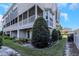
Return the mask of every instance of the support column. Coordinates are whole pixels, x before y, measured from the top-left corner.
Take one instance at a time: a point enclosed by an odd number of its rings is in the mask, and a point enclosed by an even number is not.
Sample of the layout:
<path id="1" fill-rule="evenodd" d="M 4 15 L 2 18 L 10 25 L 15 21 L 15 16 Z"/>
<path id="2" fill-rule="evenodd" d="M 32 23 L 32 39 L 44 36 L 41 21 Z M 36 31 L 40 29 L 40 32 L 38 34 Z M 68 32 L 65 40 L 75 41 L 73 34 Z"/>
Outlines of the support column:
<path id="1" fill-rule="evenodd" d="M 11 32 L 10 30 L 10 37 L 12 37 Z"/>
<path id="2" fill-rule="evenodd" d="M 20 28 L 19 23 L 19 15 L 18 18 L 18 25 L 17 34 L 17 38 L 19 38 L 19 26 Z"/>
<path id="3" fill-rule="evenodd" d="M 23 13 L 22 15 L 22 27 L 23 25 Z"/>
<path id="4" fill-rule="evenodd" d="M 45 11 L 43 11 L 43 17 L 45 20 Z"/>
<path id="5" fill-rule="evenodd" d="M 29 9 L 27 12 L 27 18 L 29 18 Z M 27 24 L 29 21 L 29 19 L 27 19 Z"/>
<path id="6" fill-rule="evenodd" d="M 18 26 L 18 30 L 19 28 L 19 15 L 17 18 L 18 23 L 17 21 L 18 25 L 17 23 Z"/>
<path id="7" fill-rule="evenodd" d="M 57 29 L 56 28 L 56 21 L 55 17 L 57 16 L 53 15 L 53 28 Z"/>
<path id="8" fill-rule="evenodd" d="M 19 30 L 17 30 L 17 38 L 19 38 Z"/>
<path id="9" fill-rule="evenodd" d="M 35 4 L 35 18 L 36 20 L 38 15 L 37 14 L 37 4 Z"/>

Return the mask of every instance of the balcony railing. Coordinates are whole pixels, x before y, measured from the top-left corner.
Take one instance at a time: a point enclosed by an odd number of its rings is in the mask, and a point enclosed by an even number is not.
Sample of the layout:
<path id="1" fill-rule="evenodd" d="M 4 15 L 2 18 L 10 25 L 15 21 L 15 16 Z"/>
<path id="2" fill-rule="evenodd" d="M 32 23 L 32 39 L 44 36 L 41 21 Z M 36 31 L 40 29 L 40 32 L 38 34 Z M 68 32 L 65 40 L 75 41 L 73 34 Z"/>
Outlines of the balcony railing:
<path id="1" fill-rule="evenodd" d="M 30 17 L 29 17 L 28 21 L 30 21 L 28 23 L 36 21 L 35 20 L 35 15 L 34 15 Z"/>
<path id="2" fill-rule="evenodd" d="M 23 25 L 29 23 L 36 21 L 35 20 L 35 15 L 31 16 L 28 18 L 24 20 L 23 21 Z"/>
<path id="3" fill-rule="evenodd" d="M 32 16 L 31 16 L 28 18 L 24 20 L 23 21 L 23 25 L 28 23 L 35 22 L 35 15 L 34 15 Z M 37 14 L 37 17 L 43 17 L 42 13 L 41 12 L 38 16 Z"/>
<path id="4" fill-rule="evenodd" d="M 36 16 L 38 17 L 43 17 L 43 13 L 41 13 Z"/>
<path id="5" fill-rule="evenodd" d="M 12 25 L 10 25 L 10 27 L 17 27 L 19 23 L 19 26 L 27 25 L 29 23 L 35 22 L 35 15 L 33 15 L 23 20 Z M 37 17 L 42 17 L 43 16 L 41 12 L 38 16 L 37 14 Z M 9 25 L 8 27 L 9 29 Z"/>

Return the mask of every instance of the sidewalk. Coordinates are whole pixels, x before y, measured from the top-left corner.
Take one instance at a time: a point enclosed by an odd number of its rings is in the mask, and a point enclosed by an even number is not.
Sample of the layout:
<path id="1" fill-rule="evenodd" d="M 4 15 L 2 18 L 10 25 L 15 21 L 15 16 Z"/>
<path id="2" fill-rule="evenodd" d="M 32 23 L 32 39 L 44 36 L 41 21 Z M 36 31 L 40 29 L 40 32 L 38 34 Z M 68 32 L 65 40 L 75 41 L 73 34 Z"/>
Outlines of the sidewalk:
<path id="1" fill-rule="evenodd" d="M 73 42 L 66 42 L 65 49 L 65 56 L 79 56 L 79 51 L 76 46 Z"/>

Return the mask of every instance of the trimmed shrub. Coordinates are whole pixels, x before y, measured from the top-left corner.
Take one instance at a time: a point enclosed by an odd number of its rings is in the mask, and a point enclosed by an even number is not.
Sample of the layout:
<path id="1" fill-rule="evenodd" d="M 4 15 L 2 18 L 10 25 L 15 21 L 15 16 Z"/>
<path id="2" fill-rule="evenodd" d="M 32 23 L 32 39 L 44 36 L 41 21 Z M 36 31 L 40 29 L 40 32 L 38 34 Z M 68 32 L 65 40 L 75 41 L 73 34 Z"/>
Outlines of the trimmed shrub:
<path id="1" fill-rule="evenodd" d="M 48 47 L 48 43 L 50 35 L 50 34 L 47 23 L 46 22 L 42 17 L 38 17 L 40 18 L 37 18 L 33 26 L 32 33 L 32 45 L 37 48 L 43 48 Z"/>
<path id="2" fill-rule="evenodd" d="M 58 30 L 59 38 L 60 41 L 62 38 L 62 36 L 60 30 Z"/>
<path id="3" fill-rule="evenodd" d="M 27 39 L 23 38 L 18 39 L 14 40 L 16 42 L 20 44 L 22 44 L 29 43 L 31 39 L 25 38 Z"/>
<path id="4" fill-rule="evenodd" d="M 20 44 L 24 44 L 20 41 L 22 40 L 17 39 L 13 41 Z"/>
<path id="5" fill-rule="evenodd" d="M 5 39 L 11 40 L 16 39 L 14 37 L 6 36 L 2 37 Z"/>
<path id="6" fill-rule="evenodd" d="M 31 39 L 29 38 L 27 38 L 29 44 L 30 42 L 31 44 Z"/>
<path id="7" fill-rule="evenodd" d="M 59 35 L 57 30 L 55 29 L 53 29 L 52 34 L 52 41 L 55 42 L 59 39 Z"/>
<path id="8" fill-rule="evenodd" d="M 2 37 L 0 35 L 0 48 L 1 50 L 2 42 Z"/>

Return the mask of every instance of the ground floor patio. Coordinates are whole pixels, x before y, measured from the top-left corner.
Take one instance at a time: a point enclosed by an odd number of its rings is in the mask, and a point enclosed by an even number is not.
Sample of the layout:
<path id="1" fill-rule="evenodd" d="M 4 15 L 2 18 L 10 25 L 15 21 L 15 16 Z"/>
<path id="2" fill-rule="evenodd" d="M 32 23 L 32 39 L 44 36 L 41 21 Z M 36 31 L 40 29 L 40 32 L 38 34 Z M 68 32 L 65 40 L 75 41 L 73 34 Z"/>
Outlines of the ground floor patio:
<path id="1" fill-rule="evenodd" d="M 22 29 L 9 31 L 4 31 L 4 35 L 5 34 L 11 37 L 18 38 L 30 38 L 31 40 L 32 36 L 32 28 L 28 28 L 30 29 Z M 52 34 L 52 29 L 50 28 L 49 27 L 50 35 Z"/>
<path id="2" fill-rule="evenodd" d="M 18 30 L 8 31 L 4 32 L 5 34 L 11 37 L 20 38 L 31 38 L 32 36 L 32 29 L 22 29 Z"/>

